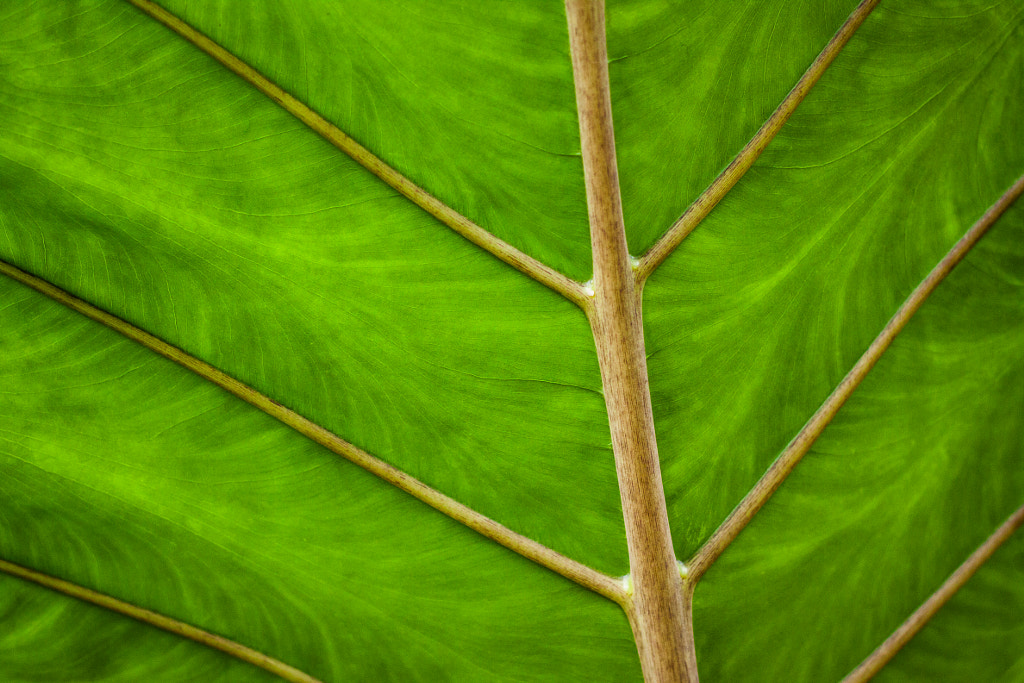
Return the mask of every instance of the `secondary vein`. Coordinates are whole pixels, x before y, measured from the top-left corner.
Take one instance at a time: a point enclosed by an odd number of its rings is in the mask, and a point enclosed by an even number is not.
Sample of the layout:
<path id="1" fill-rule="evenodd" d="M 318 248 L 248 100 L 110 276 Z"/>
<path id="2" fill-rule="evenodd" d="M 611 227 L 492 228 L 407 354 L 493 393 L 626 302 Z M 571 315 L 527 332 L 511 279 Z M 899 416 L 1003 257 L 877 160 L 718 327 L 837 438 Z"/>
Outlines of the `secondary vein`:
<path id="1" fill-rule="evenodd" d="M 300 415 L 226 373 L 155 336 L 65 291 L 46 281 L 0 260 L 0 273 L 20 282 L 115 331 L 206 379 L 275 418 L 310 439 L 484 536 L 548 569 L 557 573 L 619 604 L 626 598 L 620 581 L 555 551 L 502 525 L 494 520 L 451 498 L 397 468 L 350 443 L 318 424 Z"/>
<path id="2" fill-rule="evenodd" d="M 275 674 L 285 680 L 297 683 L 322 683 L 317 679 L 272 657 L 236 642 L 183 622 L 67 581 L 0 559 L 0 572 L 27 580 L 77 599 L 99 606 L 221 651 Z"/>
<path id="3" fill-rule="evenodd" d="M 127 0 L 133 5 L 175 32 L 242 78 L 380 179 L 455 232 L 509 265 L 582 307 L 588 300 L 582 285 L 502 240 L 445 204 L 393 168 L 331 123 L 225 48 L 179 18 L 150 0 Z"/>
<path id="4" fill-rule="evenodd" d="M 872 678 L 894 657 L 897 652 L 919 632 L 996 551 L 1024 522 L 1024 506 L 1018 509 L 962 564 L 954 571 L 952 575 L 875 650 L 855 669 L 843 679 L 842 683 L 862 683 Z"/>
<path id="5" fill-rule="evenodd" d="M 688 563 L 692 582 L 698 580 L 703 574 L 740 533 L 785 480 L 823 432 L 839 410 L 889 347 L 894 339 L 930 295 L 987 231 L 1024 191 L 1024 176 L 1021 176 L 975 223 L 941 260 L 907 298 L 869 347 L 831 394 L 742 501 Z"/>
<path id="6" fill-rule="evenodd" d="M 807 95 L 880 0 L 863 0 L 847 19 L 782 102 L 753 137 L 727 167 L 689 207 L 670 229 L 641 257 L 637 272 L 637 281 L 644 282 L 654 271 L 697 226 L 726 195 L 759 157 Z"/>

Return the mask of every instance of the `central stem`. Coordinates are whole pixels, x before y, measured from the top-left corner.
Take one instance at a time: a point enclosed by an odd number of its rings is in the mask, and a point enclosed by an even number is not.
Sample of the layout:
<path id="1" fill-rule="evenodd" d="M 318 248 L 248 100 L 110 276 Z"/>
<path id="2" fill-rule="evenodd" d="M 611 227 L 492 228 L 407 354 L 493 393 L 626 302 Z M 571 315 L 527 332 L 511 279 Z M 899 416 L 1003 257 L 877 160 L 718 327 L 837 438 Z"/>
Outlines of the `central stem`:
<path id="1" fill-rule="evenodd" d="M 633 630 L 645 679 L 650 683 L 696 681 L 689 612 L 670 534 L 653 421 L 647 371 L 641 311 L 641 291 L 627 247 L 622 214 L 616 163 L 608 75 L 603 0 L 566 0 L 589 214 L 594 268 L 594 296 L 587 309 L 596 344 L 610 426 L 627 539 L 633 594 L 625 606 Z"/>

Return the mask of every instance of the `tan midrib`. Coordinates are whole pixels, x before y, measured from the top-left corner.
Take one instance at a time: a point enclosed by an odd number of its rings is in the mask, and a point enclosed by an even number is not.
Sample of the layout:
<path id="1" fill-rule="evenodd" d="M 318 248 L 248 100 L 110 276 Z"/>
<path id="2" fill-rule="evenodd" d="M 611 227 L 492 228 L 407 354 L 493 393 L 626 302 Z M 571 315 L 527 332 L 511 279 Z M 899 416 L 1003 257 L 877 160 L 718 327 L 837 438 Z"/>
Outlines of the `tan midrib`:
<path id="1" fill-rule="evenodd" d="M 626 609 L 635 639 L 644 677 L 648 683 L 669 683 L 682 680 L 696 681 L 697 674 L 689 612 L 685 608 L 682 583 L 672 543 L 655 434 L 644 345 L 640 287 L 627 246 L 619 189 L 613 128 L 603 2 L 591 0 L 566 0 L 570 47 L 574 77 L 594 267 L 593 296 L 586 310 L 595 342 L 607 410 L 626 535 L 632 590 Z"/>

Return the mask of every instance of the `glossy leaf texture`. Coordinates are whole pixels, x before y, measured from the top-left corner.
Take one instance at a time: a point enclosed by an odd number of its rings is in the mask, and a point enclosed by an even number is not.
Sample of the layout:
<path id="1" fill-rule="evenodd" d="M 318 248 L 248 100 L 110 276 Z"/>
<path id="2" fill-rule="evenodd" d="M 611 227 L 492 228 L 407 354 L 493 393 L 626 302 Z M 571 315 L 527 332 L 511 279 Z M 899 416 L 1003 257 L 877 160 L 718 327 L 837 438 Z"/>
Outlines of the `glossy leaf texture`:
<path id="1" fill-rule="evenodd" d="M 628 572 L 619 498 L 593 339 L 580 310 L 449 231 L 209 57 L 122 0 L 8 3 L 0 7 L 0 257 L 180 347 L 456 499 L 551 548 L 614 576 Z M 630 628 L 617 606 L 478 536 L 170 362 L 7 278 L 0 280 L 0 556 L 233 638 L 324 680 L 639 680 Z M 651 388 L 676 554 L 688 558 L 736 505 L 942 255 L 1024 170 L 1024 4 L 883 1 L 748 174 L 646 284 L 644 308 Z M 839 680 L 887 636 L 1024 498 L 1024 209 L 1007 213 L 915 317 L 788 481 L 697 587 L 695 602 L 696 651 L 704 680 Z M 285 88 L 444 202 L 533 257 L 582 282 L 591 273 L 583 177 L 565 15 L 560 2 L 462 3 L 296 0 L 285 5 L 169 0 L 161 3 Z M 856 3 L 667 3 L 639 0 L 608 3 L 610 72 L 626 227 L 634 254 L 649 248 L 757 130 Z M 269 675 L 211 650 L 15 579 L 0 577 L 0 680 L 273 680 Z M 881 676 L 883 680 L 1024 680 L 1023 583 L 1020 537 L 1011 540 Z"/>

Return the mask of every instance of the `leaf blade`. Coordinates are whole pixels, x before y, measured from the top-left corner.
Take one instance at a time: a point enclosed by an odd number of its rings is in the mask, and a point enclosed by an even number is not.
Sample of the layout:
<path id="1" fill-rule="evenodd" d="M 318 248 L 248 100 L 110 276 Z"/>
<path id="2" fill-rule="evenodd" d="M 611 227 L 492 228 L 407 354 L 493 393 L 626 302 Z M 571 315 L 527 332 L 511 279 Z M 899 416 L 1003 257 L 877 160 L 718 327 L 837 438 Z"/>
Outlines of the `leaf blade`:
<path id="1" fill-rule="evenodd" d="M 841 679 L 902 623 L 1024 501 L 1024 474 L 1019 447 L 1024 427 L 1016 417 L 1024 403 L 1021 376 L 1024 346 L 1020 267 L 1024 206 L 1013 206 L 924 304 L 785 483 L 706 575 L 695 594 L 695 625 L 699 653 L 724 632 L 736 632 L 745 622 L 758 624 L 728 656 L 705 650 L 703 672 L 739 679 L 790 672 L 796 680 Z M 762 639 L 773 639 L 775 649 L 766 655 Z M 745 599 L 721 607 L 739 592 Z M 1011 640 L 1001 640 L 1008 653 L 1016 647 Z"/>
<path id="2" fill-rule="evenodd" d="M 170 0 L 161 4 L 260 70 L 447 204 L 525 252 L 574 279 L 585 282 L 591 275 L 583 177 L 564 12 L 559 3 L 522 3 L 497 15 L 494 8 L 453 4 L 352 2 L 345 5 L 314 0 L 291 3 L 287 12 L 267 8 L 259 12 L 233 2 L 192 3 Z"/>
<path id="3" fill-rule="evenodd" d="M 882 5 L 871 15 L 754 167 L 717 208 L 652 277 L 646 288 L 646 325 L 656 420 L 669 487 L 668 496 L 677 554 L 688 557 L 713 532 L 849 370 L 906 297 L 974 221 L 1019 177 L 1024 165 L 1024 147 L 1003 141 L 1024 139 L 1019 118 L 1011 113 L 1024 94 L 1009 76 L 1024 59 L 1014 38 L 1021 29 L 1014 6 L 981 7 L 975 13 L 952 7 L 912 21 Z M 1010 82 L 997 104 L 990 107 L 971 95 L 978 90 L 995 90 Z M 875 97 L 880 118 L 862 123 L 868 97 Z M 952 53 L 937 50 L 935 41 L 959 47 Z M 964 120 L 964 133 L 950 136 Z M 917 97 L 930 95 L 923 109 Z M 896 59 L 905 53 L 917 61 Z"/>
<path id="4" fill-rule="evenodd" d="M 2 348 L 21 351 L 21 362 L 4 369 L 5 397 L 0 459 L 5 486 L 4 525 L 0 526 L 0 548 L 5 558 L 233 638 L 325 680 L 357 678 L 373 670 L 384 680 L 427 679 L 450 674 L 470 678 L 510 675 L 527 680 L 550 680 L 566 674 L 551 661 L 601 677 L 604 670 L 631 678 L 637 665 L 626 621 L 618 607 L 487 541 L 293 432 L 268 416 L 166 360 L 9 279 L 2 280 L 3 300 L 18 302 L 2 310 Z M 567 639 L 553 641 L 548 634 L 563 631 L 581 615 L 591 624 Z"/>
<path id="5" fill-rule="evenodd" d="M 93 604 L 163 630 L 169 633 L 221 651 L 235 658 L 263 669 L 279 678 L 295 683 L 322 683 L 312 677 L 286 664 L 223 637 L 207 632 L 185 623 L 124 602 L 111 597 L 57 578 L 48 576 L 27 568 L 0 559 L 0 571 L 10 576 L 25 580 L 84 602 Z"/>
<path id="6" fill-rule="evenodd" d="M 209 648 L 150 627 L 128 618 L 66 596 L 55 596 L 52 590 L 0 574 L 0 614 L 6 627 L 0 634 L 0 652 L 3 675 L 11 683 L 37 683 L 42 680 L 97 680 L 112 683 L 129 683 L 140 680 L 185 680 L 197 676 L 217 683 L 251 679 L 256 683 L 280 683 L 280 678 Z"/>
<path id="7" fill-rule="evenodd" d="M 625 574 L 623 534 L 596 360 L 584 318 L 575 307 L 507 268 L 431 219 L 207 57 L 131 7 L 97 1 L 83 14 L 61 5 L 35 19 L 61 31 L 31 45 L 36 65 L 13 73 L 5 89 L 5 111 L 10 123 L 0 164 L 10 192 L 0 244 L 7 260 L 174 344 L 495 520 L 606 573 Z M 12 41 L 11 55 L 30 50 L 26 42 Z M 571 529 L 555 520 L 567 513 L 577 521 Z M 21 18 L 8 26 L 31 25 Z"/>

